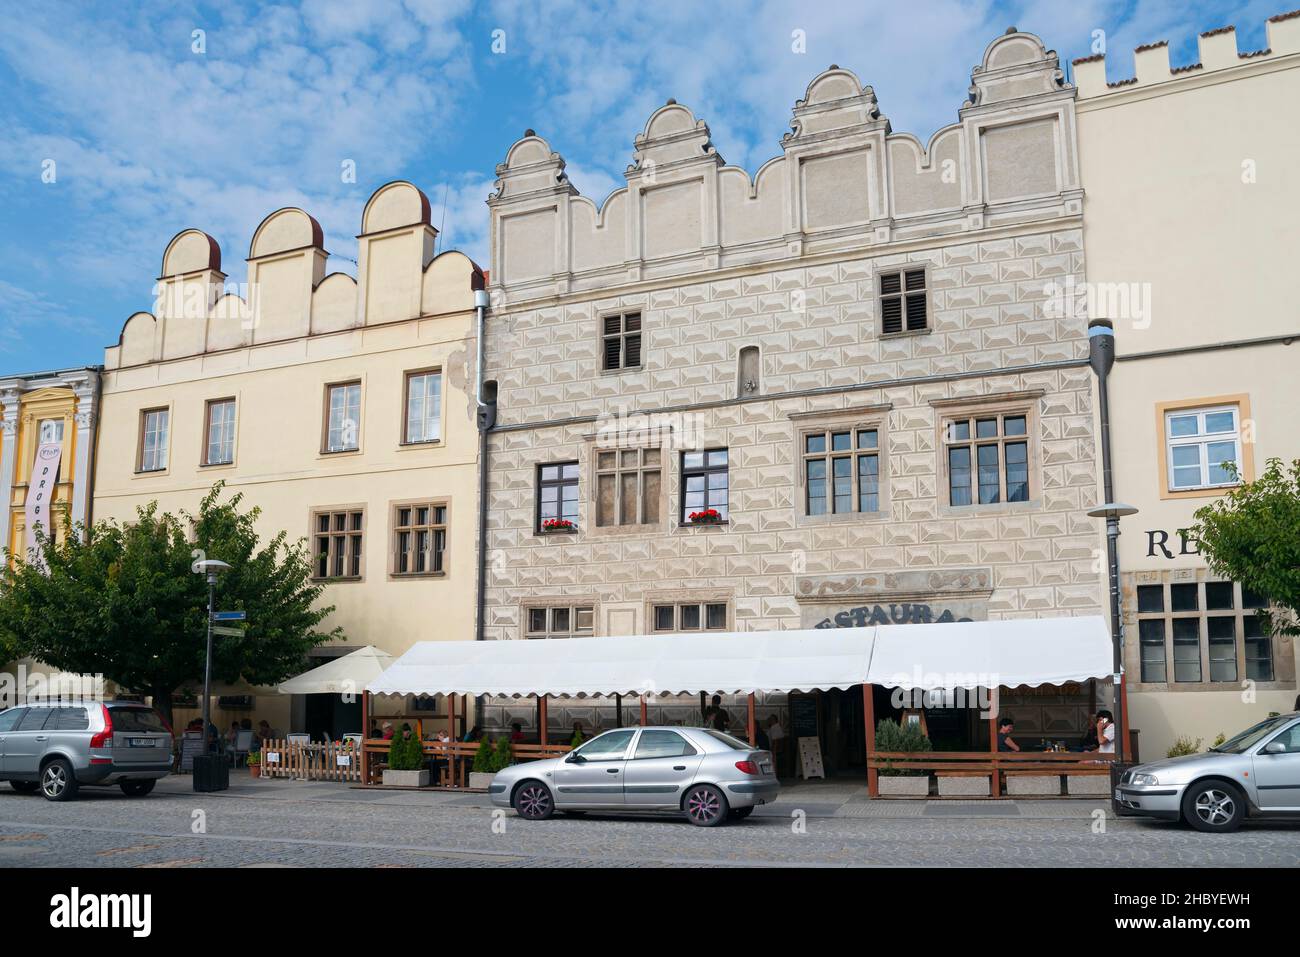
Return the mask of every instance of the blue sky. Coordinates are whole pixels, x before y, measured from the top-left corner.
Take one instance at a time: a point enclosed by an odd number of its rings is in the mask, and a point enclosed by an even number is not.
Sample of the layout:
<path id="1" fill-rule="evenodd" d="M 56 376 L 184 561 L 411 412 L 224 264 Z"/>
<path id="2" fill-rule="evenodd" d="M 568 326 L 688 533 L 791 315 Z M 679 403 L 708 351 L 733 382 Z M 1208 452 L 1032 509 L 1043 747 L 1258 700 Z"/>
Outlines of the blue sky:
<path id="1" fill-rule="evenodd" d="M 66 3 L 44 0 L 6 18 L 0 44 L 0 375 L 97 364 L 131 312 L 149 308 L 164 246 L 179 229 L 197 226 L 219 239 L 230 282 L 243 281 L 249 238 L 262 217 L 284 205 L 302 206 L 323 224 L 331 269 L 352 272 L 361 208 L 374 188 L 397 177 L 412 180 L 430 196 L 435 226 L 444 221 L 441 248 L 461 248 L 486 267 L 487 197 L 496 165 L 526 128 L 535 128 L 565 157 L 572 183 L 599 201 L 622 182 L 634 139 L 652 110 L 672 96 L 706 120 L 722 157 L 753 172 L 778 151 L 793 105 L 812 77 L 832 63 L 852 69 L 874 90 L 894 130 L 921 136 L 954 121 L 984 47 L 1010 24 L 1039 34 L 1063 62 L 1093 53 L 1095 31 L 1104 31 L 1110 80 L 1131 76 L 1133 46 L 1167 38 L 1174 66 L 1196 60 L 1197 33 L 1235 23 L 1242 50 L 1265 46 L 1264 20 L 1287 9 L 1286 0 L 1192 3 L 1098 0 L 1003 2 L 831 0 L 724 0 L 638 3 L 393 0 L 316 0 L 279 4 L 160 2 Z M 355 162 L 356 183 L 343 182 L 344 162 Z M 793 51 L 795 30 L 804 31 L 806 52 Z M 195 30 L 203 30 L 204 51 L 195 52 Z"/>

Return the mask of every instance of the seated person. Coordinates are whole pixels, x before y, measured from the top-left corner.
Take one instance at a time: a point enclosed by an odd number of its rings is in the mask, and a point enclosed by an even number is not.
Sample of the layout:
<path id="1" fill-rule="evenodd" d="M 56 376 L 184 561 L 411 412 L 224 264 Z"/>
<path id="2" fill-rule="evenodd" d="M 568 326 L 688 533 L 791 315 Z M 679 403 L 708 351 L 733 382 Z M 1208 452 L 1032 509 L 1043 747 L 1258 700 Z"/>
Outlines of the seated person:
<path id="1" fill-rule="evenodd" d="M 516 722 L 511 724 L 511 730 L 509 739 L 512 744 L 517 743 L 523 743 L 525 739 L 522 731 L 522 727 L 520 723 Z"/>
<path id="2" fill-rule="evenodd" d="M 1012 737 L 1014 722 L 1010 717 L 1004 717 L 999 720 L 998 727 L 998 752 L 1020 752 L 1021 748 Z"/>

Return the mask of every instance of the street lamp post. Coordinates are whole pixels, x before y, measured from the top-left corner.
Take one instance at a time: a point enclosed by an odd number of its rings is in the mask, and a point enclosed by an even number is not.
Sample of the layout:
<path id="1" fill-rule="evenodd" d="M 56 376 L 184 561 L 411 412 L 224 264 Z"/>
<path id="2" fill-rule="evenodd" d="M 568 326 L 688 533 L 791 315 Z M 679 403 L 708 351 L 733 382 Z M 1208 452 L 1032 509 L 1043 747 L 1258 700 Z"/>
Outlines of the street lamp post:
<path id="1" fill-rule="evenodd" d="M 206 575 L 208 588 L 207 623 L 204 682 L 202 708 L 204 752 L 208 751 L 208 738 L 210 723 L 210 702 L 213 642 L 213 618 L 215 611 L 215 587 L 219 573 L 230 569 L 231 565 L 219 560 L 209 559 L 195 563 L 195 570 Z"/>
<path id="2" fill-rule="evenodd" d="M 1108 375 L 1114 363 L 1115 349 L 1113 326 L 1109 320 L 1097 319 L 1089 323 L 1089 365 L 1097 376 L 1102 466 L 1102 490 L 1104 503 L 1088 512 L 1089 517 L 1106 519 L 1109 598 L 1113 659 L 1113 679 L 1116 727 L 1115 744 L 1115 760 L 1117 764 L 1124 760 L 1124 732 L 1126 721 L 1122 688 L 1123 670 L 1123 633 L 1118 555 L 1119 518 L 1137 513 L 1137 507 L 1114 502 L 1108 393 Z"/>

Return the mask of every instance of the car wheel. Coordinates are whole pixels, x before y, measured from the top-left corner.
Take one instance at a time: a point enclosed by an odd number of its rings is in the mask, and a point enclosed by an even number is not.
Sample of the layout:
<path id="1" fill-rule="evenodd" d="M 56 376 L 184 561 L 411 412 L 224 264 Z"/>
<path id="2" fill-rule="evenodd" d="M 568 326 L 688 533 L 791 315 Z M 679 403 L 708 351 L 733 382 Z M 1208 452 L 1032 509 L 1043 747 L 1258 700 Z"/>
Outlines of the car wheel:
<path id="1" fill-rule="evenodd" d="M 70 800 L 76 796 L 79 786 L 70 763 L 63 759 L 54 759 L 42 769 L 39 785 L 42 795 L 49 801 L 63 801 Z"/>
<path id="2" fill-rule="evenodd" d="M 683 802 L 683 807 L 690 822 L 694 825 L 704 827 L 716 826 L 727 821 L 729 810 L 725 796 L 719 789 L 711 785 L 698 785 L 688 791 Z"/>
<path id="3" fill-rule="evenodd" d="M 1210 781 L 1192 785 L 1183 797 L 1182 810 L 1184 818 L 1191 826 L 1203 832 L 1226 833 L 1238 830 L 1245 815 L 1245 799 L 1235 787 L 1219 781 Z"/>
<path id="4" fill-rule="evenodd" d="M 750 816 L 754 810 L 753 806 L 747 806 L 749 807 L 735 808 L 731 809 L 729 813 L 730 817 L 735 820 L 743 820 Z"/>
<path id="5" fill-rule="evenodd" d="M 17 792 L 21 794 L 31 794 L 35 792 L 39 786 L 39 782 L 23 781 L 11 781 L 10 786 Z"/>
<path id="6" fill-rule="evenodd" d="M 555 810 L 553 798 L 549 788 L 537 781 L 528 781 L 518 788 L 514 796 L 513 807 L 520 816 L 530 820 L 545 820 L 551 817 Z"/>
<path id="7" fill-rule="evenodd" d="M 151 779 L 146 780 L 129 780 L 120 782 L 119 786 L 123 793 L 130 797 L 142 797 L 149 794 L 154 788 L 156 782 Z"/>

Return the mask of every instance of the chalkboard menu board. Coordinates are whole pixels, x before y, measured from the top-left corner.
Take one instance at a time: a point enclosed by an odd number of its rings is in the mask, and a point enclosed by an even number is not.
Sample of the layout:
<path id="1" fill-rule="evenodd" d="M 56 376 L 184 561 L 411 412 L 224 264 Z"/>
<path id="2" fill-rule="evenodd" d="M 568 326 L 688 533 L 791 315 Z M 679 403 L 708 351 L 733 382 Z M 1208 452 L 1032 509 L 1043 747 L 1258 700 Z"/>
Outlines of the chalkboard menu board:
<path id="1" fill-rule="evenodd" d="M 789 700 L 791 715 L 791 734 L 795 739 L 818 736 L 818 725 L 817 702 L 815 696 L 808 694 L 791 694 Z"/>
<path id="2" fill-rule="evenodd" d="M 193 772 L 194 755 L 204 753 L 204 735 L 200 732 L 186 732 L 182 734 L 181 745 L 181 771 L 186 772 Z"/>

